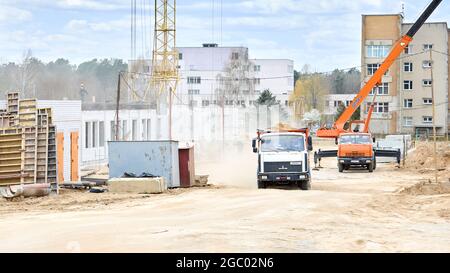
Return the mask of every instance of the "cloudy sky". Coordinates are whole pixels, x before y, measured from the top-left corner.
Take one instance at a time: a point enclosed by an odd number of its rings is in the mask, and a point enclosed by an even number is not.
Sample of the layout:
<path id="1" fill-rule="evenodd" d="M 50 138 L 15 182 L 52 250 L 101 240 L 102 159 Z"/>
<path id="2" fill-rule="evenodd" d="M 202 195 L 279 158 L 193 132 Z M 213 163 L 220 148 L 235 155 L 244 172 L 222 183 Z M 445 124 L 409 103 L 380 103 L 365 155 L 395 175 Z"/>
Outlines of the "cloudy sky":
<path id="1" fill-rule="evenodd" d="M 297 70 L 307 63 L 318 71 L 327 71 L 337 68 L 346 68 L 360 65 L 361 14 L 388 13 L 397 13 L 401 11 L 401 5 L 405 2 L 406 22 L 414 21 L 430 0 L 257 0 L 178 0 L 177 21 L 178 34 L 177 41 L 178 46 L 197 46 L 212 41 L 227 46 L 248 46 L 252 58 L 285 58 L 294 59 Z M 67 58 L 76 64 L 93 58 L 122 58 L 128 60 L 130 56 L 130 0 L 0 0 L 0 63 L 19 61 L 25 50 L 31 49 L 34 56 L 48 62 L 60 57 Z M 152 18 L 153 0 L 138 0 L 138 32 L 137 51 L 138 55 L 146 55 L 151 49 L 152 27 Z M 450 21 L 450 1 L 444 1 L 432 17 L 433 21 Z M 146 9 L 139 8 L 145 5 Z"/>

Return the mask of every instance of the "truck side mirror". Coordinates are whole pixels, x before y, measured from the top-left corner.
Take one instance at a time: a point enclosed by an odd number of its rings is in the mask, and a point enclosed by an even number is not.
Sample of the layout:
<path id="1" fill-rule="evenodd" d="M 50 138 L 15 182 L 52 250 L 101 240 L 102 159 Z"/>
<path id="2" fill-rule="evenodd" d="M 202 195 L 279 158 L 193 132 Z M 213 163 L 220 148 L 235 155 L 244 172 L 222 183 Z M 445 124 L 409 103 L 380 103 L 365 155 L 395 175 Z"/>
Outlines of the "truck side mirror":
<path id="1" fill-rule="evenodd" d="M 376 139 L 377 138 L 373 137 L 373 143 L 376 143 Z"/>
<path id="2" fill-rule="evenodd" d="M 258 152 L 257 145 L 257 141 L 258 140 L 254 139 L 253 138 L 252 143 L 253 152 L 256 153 Z"/>
<path id="3" fill-rule="evenodd" d="M 312 138 L 310 135 L 308 138 L 308 151 L 313 151 L 313 143 Z"/>
<path id="4" fill-rule="evenodd" d="M 338 145 L 339 144 L 338 139 L 339 138 L 335 138 L 335 144 Z"/>

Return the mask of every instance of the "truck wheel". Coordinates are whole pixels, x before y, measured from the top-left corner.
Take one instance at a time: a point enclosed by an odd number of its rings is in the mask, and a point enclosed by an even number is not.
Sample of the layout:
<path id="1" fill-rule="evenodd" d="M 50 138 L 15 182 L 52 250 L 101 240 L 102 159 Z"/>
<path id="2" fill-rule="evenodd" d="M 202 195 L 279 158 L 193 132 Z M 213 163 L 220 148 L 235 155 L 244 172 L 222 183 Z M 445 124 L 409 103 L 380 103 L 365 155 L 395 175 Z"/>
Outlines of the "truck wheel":
<path id="1" fill-rule="evenodd" d="M 344 165 L 341 163 L 339 163 L 338 166 L 339 172 L 342 173 L 343 173 L 344 169 Z"/>
<path id="2" fill-rule="evenodd" d="M 344 165 L 344 170 L 349 170 L 350 169 L 350 165 Z"/>
<path id="3" fill-rule="evenodd" d="M 375 157 L 373 164 L 373 170 L 376 170 L 377 165 L 376 160 L 376 159 Z"/>
<path id="4" fill-rule="evenodd" d="M 262 181 L 258 181 L 258 189 L 265 189 L 266 187 L 266 182 Z"/>
<path id="5" fill-rule="evenodd" d="M 305 191 L 310 190 L 311 190 L 311 184 L 310 180 L 306 181 L 302 181 L 298 184 L 300 184 L 300 188 Z"/>
<path id="6" fill-rule="evenodd" d="M 369 173 L 372 173 L 374 169 L 374 163 L 373 162 L 368 165 L 368 169 Z"/>

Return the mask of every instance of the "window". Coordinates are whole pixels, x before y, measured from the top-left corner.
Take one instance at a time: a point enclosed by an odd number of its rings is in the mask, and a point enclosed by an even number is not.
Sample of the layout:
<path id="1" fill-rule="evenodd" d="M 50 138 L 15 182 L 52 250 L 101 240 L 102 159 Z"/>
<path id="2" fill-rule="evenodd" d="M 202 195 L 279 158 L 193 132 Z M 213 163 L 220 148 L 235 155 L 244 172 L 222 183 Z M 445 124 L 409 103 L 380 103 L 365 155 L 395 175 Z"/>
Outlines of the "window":
<path id="1" fill-rule="evenodd" d="M 104 121 L 100 121 L 99 124 L 99 147 L 104 147 L 105 145 L 105 130 Z"/>
<path id="2" fill-rule="evenodd" d="M 367 64 L 367 74 L 370 76 L 374 75 L 376 71 L 380 68 L 381 65 L 379 64 Z M 389 71 L 388 69 L 384 75 L 387 75 Z"/>
<path id="3" fill-rule="evenodd" d="M 97 147 L 98 131 L 98 122 L 92 122 L 92 146 L 93 148 Z"/>
<path id="4" fill-rule="evenodd" d="M 413 125 L 413 117 L 403 117 L 403 123 L 404 127 L 412 127 Z"/>
<path id="5" fill-rule="evenodd" d="M 150 66 L 146 65 L 144 67 L 144 73 L 149 73 L 150 71 Z"/>
<path id="6" fill-rule="evenodd" d="M 375 102 L 374 104 L 374 108 L 373 112 L 376 113 L 388 113 L 389 111 L 389 103 L 386 102 L 386 103 Z M 366 111 L 367 113 L 370 107 L 371 103 L 367 103 Z"/>
<path id="7" fill-rule="evenodd" d="M 257 72 L 261 71 L 261 66 L 259 65 L 255 65 L 254 67 L 254 71 Z"/>
<path id="8" fill-rule="evenodd" d="M 141 139 L 143 140 L 147 140 L 147 126 L 146 119 L 142 119 L 141 122 L 141 126 L 142 124 L 141 129 L 142 129 L 141 132 Z"/>
<path id="9" fill-rule="evenodd" d="M 432 80 L 423 80 L 423 86 L 430 87 L 428 86 L 432 86 Z"/>
<path id="10" fill-rule="evenodd" d="M 188 84 L 201 84 L 201 77 L 188 77 L 187 80 Z"/>
<path id="11" fill-rule="evenodd" d="M 239 58 L 239 53 L 235 52 L 233 52 L 232 55 L 232 60 L 238 60 Z"/>
<path id="12" fill-rule="evenodd" d="M 404 65 L 404 72 L 412 72 L 413 70 L 413 63 L 409 62 L 405 62 Z"/>
<path id="13" fill-rule="evenodd" d="M 424 116 L 423 119 L 423 123 L 428 124 L 434 123 L 433 122 L 433 118 L 430 116 Z"/>
<path id="14" fill-rule="evenodd" d="M 260 85 L 260 78 L 255 78 L 254 81 L 255 86 L 256 85 Z"/>
<path id="15" fill-rule="evenodd" d="M 293 65 L 288 65 L 288 71 L 286 72 L 291 73 L 295 72 L 294 71 L 294 69 Z"/>
<path id="16" fill-rule="evenodd" d="M 116 140 L 115 137 L 116 132 L 115 128 L 116 126 L 115 121 L 110 121 L 110 140 L 112 141 Z"/>
<path id="17" fill-rule="evenodd" d="M 367 74 L 370 75 L 374 75 L 376 71 L 377 71 L 380 66 L 380 64 L 368 64 L 367 67 Z"/>
<path id="18" fill-rule="evenodd" d="M 194 89 L 190 89 L 192 90 L 188 90 L 188 94 L 191 95 L 199 95 L 200 94 L 200 90 Z"/>
<path id="19" fill-rule="evenodd" d="M 183 53 L 179 53 L 179 60 L 183 60 Z"/>
<path id="20" fill-rule="evenodd" d="M 428 60 L 424 61 L 423 62 L 423 68 L 431 68 L 432 66 L 432 62 Z"/>
<path id="21" fill-rule="evenodd" d="M 389 103 L 385 102 L 386 103 L 375 103 L 375 107 L 374 112 L 379 113 L 388 113 L 389 111 Z"/>
<path id="22" fill-rule="evenodd" d="M 390 50 L 390 46 L 382 45 L 370 45 L 366 47 L 366 57 L 371 58 L 384 58 L 388 56 Z"/>
<path id="23" fill-rule="evenodd" d="M 146 129 L 147 135 L 146 140 L 150 140 L 151 138 L 151 119 L 147 119 L 147 124 Z"/>
<path id="24" fill-rule="evenodd" d="M 432 105 L 433 104 L 433 100 L 430 98 L 424 98 L 423 100 L 423 104 L 428 105 Z"/>
<path id="25" fill-rule="evenodd" d="M 85 122 L 85 148 L 89 148 L 91 147 L 90 142 L 91 144 L 91 123 L 89 122 Z"/>
<path id="26" fill-rule="evenodd" d="M 405 99 L 404 102 L 404 108 L 412 108 L 413 106 L 413 99 Z"/>
<path id="27" fill-rule="evenodd" d="M 410 80 L 405 80 L 404 83 L 404 90 L 412 90 L 413 88 L 413 82 Z"/>
<path id="28" fill-rule="evenodd" d="M 138 128 L 136 127 L 138 127 L 137 120 L 132 120 L 132 140 L 135 141 L 137 140 L 137 132 Z"/>
<path id="29" fill-rule="evenodd" d="M 424 44 L 423 47 L 425 51 L 433 49 L 433 44 Z"/>
<path id="30" fill-rule="evenodd" d="M 197 105 L 197 101 L 195 100 L 190 100 L 189 105 L 191 107 L 196 107 Z"/>
<path id="31" fill-rule="evenodd" d="M 121 140 L 126 140 L 128 139 L 127 130 L 127 120 L 123 120 L 122 123 L 122 131 Z"/>
<path id="32" fill-rule="evenodd" d="M 412 47 L 413 46 L 409 45 L 405 48 L 404 53 L 407 54 L 412 54 Z"/>
<path id="33" fill-rule="evenodd" d="M 203 100 L 202 102 L 202 106 L 205 107 L 209 106 L 210 103 L 209 100 Z"/>
<path id="34" fill-rule="evenodd" d="M 389 93 L 389 83 L 382 83 L 382 84 L 378 86 L 373 88 L 370 94 L 370 95 L 374 95 L 376 91 L 377 93 L 377 95 L 388 95 Z"/>

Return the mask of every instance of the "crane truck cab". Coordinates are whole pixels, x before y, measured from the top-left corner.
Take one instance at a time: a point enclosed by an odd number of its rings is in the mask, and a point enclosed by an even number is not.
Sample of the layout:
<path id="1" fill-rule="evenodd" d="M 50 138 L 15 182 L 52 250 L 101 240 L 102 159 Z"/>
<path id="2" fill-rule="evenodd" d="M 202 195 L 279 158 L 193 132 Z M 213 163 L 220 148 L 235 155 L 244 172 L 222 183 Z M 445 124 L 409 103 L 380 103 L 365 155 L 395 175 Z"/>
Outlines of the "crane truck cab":
<path id="1" fill-rule="evenodd" d="M 362 167 L 366 167 L 370 173 L 376 168 L 376 159 L 373 145 L 374 141 L 370 133 L 344 133 L 339 136 L 338 141 L 338 168 L 340 173 L 351 168 L 355 166 Z"/>
<path id="2" fill-rule="evenodd" d="M 253 148 L 253 152 L 258 154 L 257 184 L 259 189 L 265 188 L 272 185 L 296 185 L 303 190 L 311 190 L 311 171 L 309 161 L 310 157 L 309 153 L 313 150 L 312 143 L 312 139 L 309 135 L 309 129 L 298 129 L 300 130 L 278 131 L 258 131 L 258 137 L 253 140 L 252 144 Z"/>

